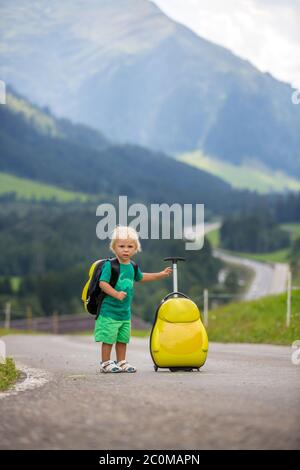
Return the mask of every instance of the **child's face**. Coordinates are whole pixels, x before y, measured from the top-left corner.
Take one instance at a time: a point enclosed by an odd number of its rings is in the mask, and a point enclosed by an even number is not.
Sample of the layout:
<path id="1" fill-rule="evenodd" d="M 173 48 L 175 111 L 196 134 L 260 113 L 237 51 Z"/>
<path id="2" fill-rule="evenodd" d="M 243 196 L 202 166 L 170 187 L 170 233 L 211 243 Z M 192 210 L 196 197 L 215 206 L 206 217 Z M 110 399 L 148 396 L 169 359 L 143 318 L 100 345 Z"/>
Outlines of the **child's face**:
<path id="1" fill-rule="evenodd" d="M 120 239 L 116 241 L 114 249 L 116 255 L 120 260 L 125 262 L 129 260 L 135 254 L 136 250 L 136 245 L 134 241 L 129 239 L 124 239 L 122 240 Z"/>

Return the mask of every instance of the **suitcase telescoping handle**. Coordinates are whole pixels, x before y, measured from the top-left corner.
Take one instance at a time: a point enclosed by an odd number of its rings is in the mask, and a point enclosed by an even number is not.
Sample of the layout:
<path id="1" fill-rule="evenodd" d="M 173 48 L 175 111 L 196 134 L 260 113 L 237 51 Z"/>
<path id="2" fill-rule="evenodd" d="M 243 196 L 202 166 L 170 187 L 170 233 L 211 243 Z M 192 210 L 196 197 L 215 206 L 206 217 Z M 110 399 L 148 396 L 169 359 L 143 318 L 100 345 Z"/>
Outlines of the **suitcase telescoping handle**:
<path id="1" fill-rule="evenodd" d="M 178 286 L 177 267 L 177 262 L 180 261 L 185 261 L 185 258 L 181 257 L 168 257 L 163 259 L 165 260 L 163 261 L 172 261 L 173 269 L 173 292 L 178 292 Z"/>

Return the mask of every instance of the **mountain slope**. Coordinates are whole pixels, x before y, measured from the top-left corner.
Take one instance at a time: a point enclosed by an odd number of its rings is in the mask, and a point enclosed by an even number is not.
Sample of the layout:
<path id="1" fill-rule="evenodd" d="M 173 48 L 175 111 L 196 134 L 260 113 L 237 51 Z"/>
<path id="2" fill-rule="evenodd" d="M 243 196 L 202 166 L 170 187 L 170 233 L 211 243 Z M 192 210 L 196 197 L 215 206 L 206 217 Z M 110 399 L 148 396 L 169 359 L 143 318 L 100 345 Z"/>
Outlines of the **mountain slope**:
<path id="1" fill-rule="evenodd" d="M 6 105 L 0 107 L 0 144 L 1 148 L 0 163 L 0 171 L 28 179 L 58 186 L 65 189 L 92 195 L 106 194 L 108 198 L 126 194 L 130 198 L 137 198 L 141 201 L 154 202 L 205 203 L 210 210 L 217 210 L 235 198 L 230 186 L 214 176 L 168 157 L 161 153 L 155 153 L 141 147 L 129 145 L 117 146 L 110 143 L 95 131 L 80 126 L 81 144 L 75 142 L 78 127 L 66 121 L 62 129 L 61 120 L 56 120 L 54 116 L 33 105 L 23 98 L 9 90 Z M 101 150 L 97 150 L 97 139 L 105 145 Z M 64 134 L 63 129 L 68 131 Z"/>
<path id="2" fill-rule="evenodd" d="M 12 88 L 13 87 L 7 86 L 7 105 L 10 111 L 16 115 L 18 115 L 27 123 L 39 133 L 46 136 L 57 138 L 65 139 L 75 144 L 85 146 L 99 150 L 103 149 L 110 145 L 108 141 L 101 132 L 85 125 L 79 124 L 75 124 L 66 119 L 59 119 L 54 117 L 47 106 L 40 108 L 32 104 Z"/>
<path id="3" fill-rule="evenodd" d="M 30 8 L 25 0 L 4 0 L 1 5 L 0 36 L 2 58 L 0 72 L 1 77 L 19 88 L 21 92 L 41 105 L 49 105 L 54 112 L 100 129 L 113 141 L 132 142 L 168 152 L 177 153 L 199 149 L 212 156 L 236 164 L 255 159 L 273 170 L 282 170 L 294 176 L 300 176 L 300 156 L 299 151 L 300 117 L 299 108 L 291 103 L 292 88 L 259 71 L 248 62 L 240 59 L 227 50 L 197 36 L 189 30 L 168 18 L 152 3 L 146 0 L 88 0 L 88 7 L 83 9 L 81 0 L 30 2 Z"/>
<path id="4" fill-rule="evenodd" d="M 89 197 L 85 194 L 71 191 L 67 191 L 57 187 L 43 183 L 41 183 L 24 178 L 20 178 L 12 175 L 0 172 L 0 196 L 6 194 L 15 193 L 17 198 L 24 199 L 30 199 L 44 200 L 55 199 L 62 202 L 75 201 L 86 201 Z"/>
<path id="5" fill-rule="evenodd" d="M 263 194 L 273 192 L 296 191 L 300 191 L 300 181 L 281 172 L 277 171 L 272 171 L 261 164 L 256 166 L 249 164 L 237 165 L 207 156 L 198 151 L 189 153 L 183 154 L 177 157 L 178 160 L 201 169 L 221 178 L 230 184 L 233 188 L 246 189 L 259 192 Z"/>

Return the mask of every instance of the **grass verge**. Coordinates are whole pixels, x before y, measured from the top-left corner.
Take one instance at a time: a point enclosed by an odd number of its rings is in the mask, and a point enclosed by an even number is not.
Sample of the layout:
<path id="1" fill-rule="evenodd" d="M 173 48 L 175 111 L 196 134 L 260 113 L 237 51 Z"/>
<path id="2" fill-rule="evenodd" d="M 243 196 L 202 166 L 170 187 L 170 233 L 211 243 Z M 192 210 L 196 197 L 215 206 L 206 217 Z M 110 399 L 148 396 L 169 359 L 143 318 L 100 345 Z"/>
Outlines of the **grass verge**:
<path id="1" fill-rule="evenodd" d="M 235 256 L 252 260 L 257 261 L 273 263 L 287 263 L 288 261 L 289 250 L 290 249 L 287 248 L 283 249 L 268 253 L 259 253 L 253 254 L 255 253 L 239 252 L 226 250 L 226 252 Z"/>
<path id="2" fill-rule="evenodd" d="M 56 186 L 31 180 L 0 172 L 0 194 L 12 193 L 15 192 L 18 199 L 31 199 L 44 200 L 55 199 L 61 202 L 65 202 L 77 200 L 82 201 L 86 201 L 90 198 L 87 194 L 63 189 Z"/>
<path id="3" fill-rule="evenodd" d="M 300 339 L 300 290 L 294 290 L 292 293 L 292 300 L 291 304 L 292 310 L 290 327 L 286 328 L 286 294 L 269 296 L 256 300 L 244 302 L 235 302 L 222 307 L 219 307 L 209 312 L 208 336 L 210 341 L 224 342 L 257 343 L 291 345 L 293 341 Z"/>
<path id="4" fill-rule="evenodd" d="M 16 368 L 14 361 L 12 358 L 6 358 L 5 362 L 3 363 L 0 362 L 0 391 L 4 391 L 8 389 L 11 385 L 15 383 L 19 376 L 19 372 Z"/>

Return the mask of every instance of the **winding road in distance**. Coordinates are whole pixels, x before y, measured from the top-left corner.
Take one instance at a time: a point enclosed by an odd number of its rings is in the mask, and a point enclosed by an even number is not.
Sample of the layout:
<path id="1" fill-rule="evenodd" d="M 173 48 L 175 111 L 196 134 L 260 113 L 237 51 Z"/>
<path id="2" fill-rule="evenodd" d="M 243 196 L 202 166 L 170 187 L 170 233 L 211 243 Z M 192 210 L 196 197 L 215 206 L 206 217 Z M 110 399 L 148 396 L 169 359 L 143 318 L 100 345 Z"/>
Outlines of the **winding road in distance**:
<path id="1" fill-rule="evenodd" d="M 254 276 L 248 290 L 244 295 L 244 300 L 252 300 L 269 295 L 282 293 L 286 291 L 287 280 L 289 269 L 289 265 L 285 263 L 269 263 L 252 260 L 233 255 L 220 249 L 214 249 L 214 256 L 225 262 L 244 266 L 250 269 L 254 272 Z M 219 221 L 214 223 L 205 223 L 205 234 L 220 228 L 221 224 Z M 193 232 L 187 228 L 184 233 L 187 237 L 191 236 Z M 200 227 L 199 232 L 202 231 Z"/>

